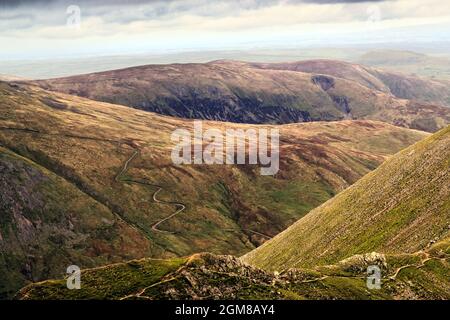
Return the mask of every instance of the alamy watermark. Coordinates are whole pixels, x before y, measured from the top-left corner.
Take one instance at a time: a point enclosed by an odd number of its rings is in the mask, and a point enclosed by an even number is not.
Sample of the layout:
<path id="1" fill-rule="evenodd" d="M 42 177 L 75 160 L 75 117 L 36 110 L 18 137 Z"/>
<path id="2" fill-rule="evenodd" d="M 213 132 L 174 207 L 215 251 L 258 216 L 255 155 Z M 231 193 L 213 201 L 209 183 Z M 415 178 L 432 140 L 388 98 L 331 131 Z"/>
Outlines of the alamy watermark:
<path id="1" fill-rule="evenodd" d="M 381 10 L 379 6 L 377 5 L 372 5 L 367 8 L 366 12 L 368 16 L 368 21 L 371 23 L 373 23 L 381 21 Z"/>
<path id="2" fill-rule="evenodd" d="M 66 8 L 66 13 L 67 17 L 66 22 L 67 27 L 72 28 L 79 29 L 81 25 L 81 8 L 77 5 L 71 5 Z"/>
<path id="3" fill-rule="evenodd" d="M 67 269 L 66 273 L 69 274 L 66 281 L 66 285 L 69 290 L 80 289 L 81 289 L 81 270 L 78 266 L 74 265 L 70 265 Z"/>
<path id="4" fill-rule="evenodd" d="M 373 289 L 377 290 L 381 289 L 381 270 L 379 266 L 377 265 L 371 265 L 367 267 L 367 274 L 366 285 L 368 289 L 373 290 Z"/>
<path id="5" fill-rule="evenodd" d="M 260 175 L 275 175 L 279 169 L 279 130 L 273 128 L 269 129 L 263 128 L 250 128 L 246 130 L 229 128 L 222 130 L 216 128 L 203 130 L 203 125 L 202 121 L 194 121 L 193 130 L 177 129 L 172 133 L 171 138 L 176 144 L 172 149 L 171 157 L 174 164 L 252 164 L 261 166 L 260 171 Z"/>

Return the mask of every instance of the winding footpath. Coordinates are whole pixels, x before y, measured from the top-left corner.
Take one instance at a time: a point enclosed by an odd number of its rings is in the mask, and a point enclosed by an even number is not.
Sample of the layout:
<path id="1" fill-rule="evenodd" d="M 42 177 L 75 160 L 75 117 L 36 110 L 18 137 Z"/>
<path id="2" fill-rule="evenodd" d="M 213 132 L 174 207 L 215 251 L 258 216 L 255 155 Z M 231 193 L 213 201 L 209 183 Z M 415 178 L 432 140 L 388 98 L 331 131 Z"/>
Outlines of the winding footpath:
<path id="1" fill-rule="evenodd" d="M 119 173 L 116 175 L 115 180 L 117 182 L 126 182 L 149 186 L 157 188 L 155 192 L 153 193 L 152 198 L 155 203 L 175 206 L 177 209 L 175 212 L 164 218 L 158 221 L 150 227 L 154 232 L 168 233 L 173 234 L 175 233 L 166 230 L 162 230 L 157 227 L 161 224 L 183 212 L 186 208 L 185 204 L 179 202 L 175 202 L 162 200 L 157 197 L 160 192 L 164 190 L 162 186 L 149 182 L 145 180 L 137 180 L 126 178 L 121 177 L 127 172 L 129 168 L 129 164 L 140 154 L 140 150 L 135 149 L 132 155 L 127 159 Z"/>
<path id="2" fill-rule="evenodd" d="M 152 230 L 158 232 L 174 234 L 175 233 L 166 230 L 162 230 L 158 228 L 159 225 L 180 214 L 186 209 L 186 205 L 180 202 L 166 201 L 162 200 L 157 197 L 160 192 L 164 190 L 162 186 L 149 182 L 145 180 L 136 180 L 128 178 L 122 178 L 123 175 L 128 171 L 130 163 L 140 154 L 140 150 L 135 148 L 133 153 L 125 162 L 122 168 L 116 176 L 115 179 L 116 182 L 126 182 L 133 183 L 150 186 L 157 188 L 155 192 L 153 193 L 152 198 L 155 203 L 175 206 L 177 209 L 175 212 L 164 218 L 158 221 L 150 227 Z M 249 229 L 241 229 L 249 232 L 263 237 L 269 239 L 273 238 L 262 233 Z M 238 231 L 230 229 L 229 231 Z"/>
<path id="3" fill-rule="evenodd" d="M 420 263 L 408 264 L 397 268 L 393 275 L 389 277 L 389 280 L 396 280 L 396 279 L 398 275 L 403 269 L 410 268 L 414 268 L 419 269 L 425 266 L 426 262 L 430 261 L 431 260 L 436 260 L 444 262 L 446 261 L 446 258 L 442 258 L 430 256 L 431 255 L 427 252 L 423 251 L 419 252 L 424 255 L 425 255 L 425 258 L 421 259 Z"/>
<path id="4" fill-rule="evenodd" d="M 69 138 L 107 142 L 116 144 L 119 146 L 122 144 L 126 144 L 132 148 L 134 148 L 133 154 L 127 159 L 119 172 L 114 179 L 117 182 L 128 182 L 151 186 L 157 188 L 152 197 L 153 201 L 157 203 L 176 206 L 177 210 L 170 215 L 158 221 L 152 225 L 151 229 L 156 232 L 173 234 L 174 232 L 159 229 L 158 226 L 162 223 L 174 217 L 184 211 L 186 207 L 183 203 L 167 201 L 162 200 L 157 198 L 157 195 L 165 189 L 161 186 L 150 182 L 123 178 L 122 177 L 128 169 L 131 162 L 140 154 L 140 150 L 136 148 L 133 144 L 128 142 L 109 139 L 77 135 L 58 133 L 44 132 L 36 129 L 13 127 L 6 127 L 0 126 L 0 131 L 17 131 L 26 133 L 53 136 L 61 136 Z M 113 213 L 121 220 L 130 225 L 133 229 L 142 231 L 146 233 L 143 228 L 139 227 L 127 220 L 117 212 L 113 211 Z"/>
<path id="5" fill-rule="evenodd" d="M 272 237 L 268 235 L 255 231 L 251 229 L 242 228 L 241 230 L 243 231 L 247 231 L 251 233 L 255 234 L 270 240 Z M 236 232 L 240 233 L 240 230 L 233 229 L 229 228 L 231 229 L 224 229 L 224 231 L 232 232 Z"/>
<path id="6" fill-rule="evenodd" d="M 180 202 L 166 201 L 158 198 L 158 194 L 162 191 L 165 191 L 163 187 L 146 180 L 137 180 L 121 177 L 128 171 L 130 163 L 140 154 L 140 150 L 132 143 L 121 140 L 119 141 L 111 139 L 85 136 L 79 135 L 60 133 L 42 132 L 44 131 L 29 128 L 11 127 L 6 127 L 0 126 L 0 131 L 17 131 L 32 134 L 36 134 L 52 136 L 60 136 L 77 139 L 98 141 L 112 143 L 116 144 L 118 146 L 125 144 L 134 149 L 133 153 L 124 163 L 121 169 L 114 179 L 117 182 L 127 182 L 155 187 L 156 189 L 152 196 L 153 202 L 166 205 L 171 205 L 176 207 L 176 211 L 164 218 L 158 221 L 151 226 L 151 229 L 156 232 L 173 234 L 175 233 L 166 230 L 162 230 L 158 228 L 161 224 L 173 218 L 186 210 L 186 205 Z M 142 227 L 136 225 L 117 212 L 110 208 L 115 215 L 134 229 L 146 232 Z M 249 229 L 241 229 L 257 235 L 258 235 L 267 239 L 271 239 L 272 237 L 262 233 Z M 235 232 L 239 230 L 229 229 L 225 231 Z"/>

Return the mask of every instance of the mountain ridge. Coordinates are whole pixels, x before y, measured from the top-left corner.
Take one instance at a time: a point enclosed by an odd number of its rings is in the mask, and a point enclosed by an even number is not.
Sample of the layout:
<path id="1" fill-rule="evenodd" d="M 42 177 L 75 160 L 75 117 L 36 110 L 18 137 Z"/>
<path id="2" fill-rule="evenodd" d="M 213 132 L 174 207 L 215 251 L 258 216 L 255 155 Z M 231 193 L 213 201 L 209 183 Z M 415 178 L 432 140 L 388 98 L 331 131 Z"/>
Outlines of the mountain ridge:
<path id="1" fill-rule="evenodd" d="M 228 299 L 277 300 L 360 299 L 364 300 L 381 299 L 395 300 L 404 299 L 427 299 L 432 300 L 449 298 L 449 239 L 435 244 L 427 250 L 406 255 L 387 255 L 374 252 L 362 255 L 355 255 L 335 264 L 309 269 L 291 269 L 280 274 L 267 272 L 247 264 L 232 256 L 220 256 L 204 253 L 169 261 L 145 259 L 88 270 L 82 270 L 81 275 L 84 284 L 80 290 L 68 290 L 64 279 L 51 280 L 28 285 L 20 290 L 14 298 L 23 300 L 74 299 L 138 300 L 172 299 L 183 300 Z M 367 285 L 367 269 L 369 266 L 380 268 L 380 289 L 369 289 Z M 121 281 L 112 281 L 117 274 L 121 276 Z"/>
<path id="2" fill-rule="evenodd" d="M 315 60 L 290 63 L 252 63 L 224 60 L 219 60 L 207 63 L 198 63 L 159 65 L 149 65 L 76 76 L 30 82 L 47 89 L 72 94 L 96 100 L 118 104 L 177 117 L 257 124 L 277 124 L 325 120 L 362 119 L 378 120 L 401 126 L 428 131 L 436 131 L 450 122 L 450 96 L 449 86 L 436 81 L 390 73 L 351 63 L 329 60 Z"/>

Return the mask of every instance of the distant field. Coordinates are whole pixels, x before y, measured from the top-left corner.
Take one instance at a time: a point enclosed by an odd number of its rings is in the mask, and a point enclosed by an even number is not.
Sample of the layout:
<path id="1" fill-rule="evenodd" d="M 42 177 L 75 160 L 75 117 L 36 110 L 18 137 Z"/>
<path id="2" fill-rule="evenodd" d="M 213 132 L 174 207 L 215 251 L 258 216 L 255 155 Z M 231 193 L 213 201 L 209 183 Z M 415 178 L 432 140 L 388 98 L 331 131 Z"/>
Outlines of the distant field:
<path id="1" fill-rule="evenodd" d="M 215 60 L 223 59 L 238 60 L 252 62 L 289 62 L 314 59 L 333 59 L 365 64 L 390 70 L 430 77 L 448 79 L 450 75 L 449 65 L 450 53 L 445 48 L 440 51 L 433 48 L 425 48 L 431 53 L 421 54 L 413 51 L 391 50 L 379 50 L 362 46 L 361 47 L 321 48 L 305 48 L 275 49 L 271 48 L 247 50 L 237 50 L 197 51 L 174 53 L 173 52 L 129 55 L 115 55 L 99 57 L 58 58 L 50 60 L 43 59 L 31 60 L 16 60 L 0 61 L 0 74 L 30 79 L 45 79 L 112 70 L 148 64 L 195 63 L 203 63 Z M 422 57 L 416 60 L 410 60 L 411 53 Z M 392 52 L 397 52 L 393 57 Z"/>
<path id="2" fill-rule="evenodd" d="M 438 55 L 429 55 L 408 51 L 386 50 L 379 50 L 377 51 L 371 51 L 364 54 L 355 60 L 355 62 L 395 72 L 401 72 L 408 75 L 414 75 L 426 77 L 433 79 L 437 79 L 450 80 L 450 55 L 446 54 Z"/>

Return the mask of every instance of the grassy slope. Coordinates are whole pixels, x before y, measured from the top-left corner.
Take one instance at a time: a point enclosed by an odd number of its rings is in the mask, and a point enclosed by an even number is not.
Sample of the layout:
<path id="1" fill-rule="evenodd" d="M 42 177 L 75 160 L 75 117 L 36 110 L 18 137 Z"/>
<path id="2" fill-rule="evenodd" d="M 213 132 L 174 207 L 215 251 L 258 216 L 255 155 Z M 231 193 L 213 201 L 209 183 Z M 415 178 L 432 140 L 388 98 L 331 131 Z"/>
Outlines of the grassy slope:
<path id="1" fill-rule="evenodd" d="M 450 95 L 447 84 L 398 75 L 394 77 L 376 70 L 357 65 L 332 60 L 319 60 L 292 63 L 256 64 L 233 61 L 218 61 L 202 64 L 151 65 L 35 82 L 45 88 L 78 95 L 96 100 L 110 102 L 170 115 L 176 115 L 181 117 L 252 123 L 287 123 L 304 121 L 286 109 L 301 110 L 306 120 L 370 119 L 383 121 L 402 126 L 429 131 L 435 131 L 450 123 L 450 109 L 432 104 L 446 104 Z M 313 78 L 317 74 L 324 74 L 335 83 L 331 88 L 326 89 L 314 83 Z M 422 100 L 419 108 L 404 97 Z"/>
<path id="2" fill-rule="evenodd" d="M 16 87 L 0 83 L 0 143 L 55 175 L 64 179 L 67 187 L 56 187 L 58 196 L 43 193 L 42 198 L 52 206 L 63 207 L 73 189 L 83 193 L 88 201 L 94 202 L 123 219 L 128 229 L 136 233 L 128 236 L 141 244 L 138 249 L 123 245 L 114 249 L 117 257 L 107 255 L 103 261 L 91 261 L 95 264 L 119 261 L 123 256 L 129 259 L 141 257 L 176 257 L 204 251 L 242 255 L 267 239 L 253 231 L 272 236 L 281 231 L 308 212 L 351 184 L 377 166 L 391 154 L 425 137 L 426 133 L 401 128 L 373 121 L 353 121 L 296 124 L 280 126 L 281 146 L 280 172 L 274 177 L 260 177 L 258 166 L 174 166 L 169 158 L 171 149 L 170 134 L 176 128 L 192 129 L 192 122 L 66 95 L 49 93 L 39 89 Z M 137 147 L 141 150 L 140 156 L 131 162 L 125 178 L 146 179 L 165 187 L 159 195 L 160 199 L 181 201 L 188 207 L 184 213 L 161 224 L 160 229 L 171 231 L 176 234 L 156 232 L 150 226 L 175 211 L 175 207 L 156 203 L 151 199 L 156 187 L 114 181 L 114 178 Z M 61 272 L 58 264 L 47 265 L 48 274 L 35 271 L 39 266 L 29 257 L 16 262 L 4 264 L 18 272 L 23 268 L 30 268 L 37 276 L 32 280 L 41 280 L 52 274 Z M 50 252 L 45 244 L 66 225 L 56 225 L 54 230 L 36 239 L 38 255 L 46 255 Z M 229 123 L 204 122 L 205 128 L 243 128 L 243 126 Z M 10 202 L 0 202 L 9 217 L 17 201 L 15 195 Z M 96 219 L 91 210 L 82 206 L 78 209 L 88 215 L 83 221 Z M 2 231 L 3 244 L 13 242 L 14 238 Z M 59 244 L 61 248 L 72 245 L 68 238 L 62 237 Z M 97 254 L 101 255 L 110 249 L 99 246 Z M 46 208 L 41 210 L 40 215 L 50 214 Z M 82 259 L 71 263 L 85 265 Z M 13 180 L 11 176 L 5 176 L 5 181 Z M 39 221 L 30 220 L 34 227 Z"/>
<path id="3" fill-rule="evenodd" d="M 245 264 L 230 256 L 216 256 L 208 254 L 195 255 L 187 259 L 160 261 L 148 259 L 83 271 L 81 275 L 82 288 L 78 290 L 67 290 L 65 280 L 53 280 L 30 285 L 21 290 L 16 298 L 23 299 L 212 299 L 396 299 L 450 299 L 450 241 L 447 239 L 436 244 L 427 250 L 412 254 L 386 255 L 375 253 L 353 256 L 336 264 L 309 269 L 293 269 L 280 275 L 276 275 Z M 378 265 L 381 270 L 381 289 L 368 289 L 366 269 L 370 265 Z"/>
<path id="4" fill-rule="evenodd" d="M 108 208 L 97 202 L 63 179 L 39 165 L 4 148 L 0 147 L 0 213 L 0 298 L 11 296 L 19 288 L 29 282 L 63 275 L 69 265 L 76 264 L 84 268 L 145 255 L 149 245 L 145 238 L 111 213 Z"/>
<path id="5" fill-rule="evenodd" d="M 92 269 L 82 270 L 81 275 L 81 290 L 68 290 L 66 284 L 66 280 L 51 280 L 33 284 L 31 290 L 26 289 L 21 291 L 20 296 L 25 299 L 118 299 L 134 293 L 154 284 L 159 282 L 164 276 L 175 271 L 186 262 L 186 258 L 176 258 L 169 260 L 144 259 L 109 265 Z"/>
<path id="6" fill-rule="evenodd" d="M 399 253 L 414 252 L 424 248 L 432 242 L 449 234 L 450 230 L 450 174 L 448 169 L 450 162 L 450 126 L 400 152 L 346 190 L 309 213 L 285 231 L 255 250 L 244 256 L 243 260 L 251 264 L 271 270 L 282 270 L 294 267 L 333 263 L 354 254 L 375 251 L 387 253 Z"/>

